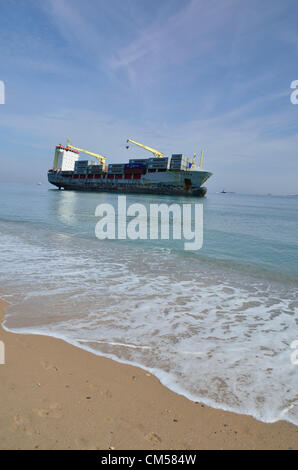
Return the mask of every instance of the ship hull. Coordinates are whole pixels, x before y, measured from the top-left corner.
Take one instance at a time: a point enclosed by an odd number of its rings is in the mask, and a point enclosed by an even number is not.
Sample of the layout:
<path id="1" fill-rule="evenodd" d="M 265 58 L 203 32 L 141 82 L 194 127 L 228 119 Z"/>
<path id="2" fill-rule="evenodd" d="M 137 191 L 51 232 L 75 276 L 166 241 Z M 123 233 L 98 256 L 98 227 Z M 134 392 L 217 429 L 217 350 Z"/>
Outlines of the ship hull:
<path id="1" fill-rule="evenodd" d="M 61 175 L 60 172 L 55 172 L 50 170 L 48 173 L 48 181 L 60 189 L 70 190 L 102 192 L 127 193 L 152 194 L 177 195 L 202 197 L 205 196 L 207 189 L 201 185 L 210 177 L 212 173 L 203 170 L 189 171 L 172 171 L 148 173 L 137 180 L 132 179 L 128 180 L 90 179 L 85 174 L 83 179 L 79 178 L 75 180 L 74 175 L 66 177 Z"/>

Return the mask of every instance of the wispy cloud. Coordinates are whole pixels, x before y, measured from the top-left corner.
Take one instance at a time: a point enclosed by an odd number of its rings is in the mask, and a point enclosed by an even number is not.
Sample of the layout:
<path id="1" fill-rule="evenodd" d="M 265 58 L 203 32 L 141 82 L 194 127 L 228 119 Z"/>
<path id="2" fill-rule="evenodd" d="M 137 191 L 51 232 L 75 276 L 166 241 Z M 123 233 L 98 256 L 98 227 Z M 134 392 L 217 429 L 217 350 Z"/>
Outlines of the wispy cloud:
<path id="1" fill-rule="evenodd" d="M 207 2 L 200 0 L 190 0 L 177 9 L 175 13 L 168 17 L 162 16 L 152 20 L 148 26 L 144 28 L 132 42 L 120 48 L 110 60 L 110 67 L 115 70 L 122 68 L 126 70 L 130 77 L 143 79 L 147 75 L 156 80 L 160 79 L 158 73 L 167 67 L 172 66 L 180 67 L 192 59 L 197 58 L 217 48 L 225 55 L 219 54 L 217 58 L 219 63 L 225 63 L 230 65 L 239 59 L 238 54 L 243 38 L 250 41 L 255 40 L 248 33 L 255 30 L 262 21 L 256 8 L 248 8 L 248 4 L 243 3 L 239 4 L 239 0 L 211 0 Z M 271 16 L 276 9 L 272 4 L 268 15 Z M 205 68 L 208 64 L 201 63 L 200 66 Z M 204 60 L 209 59 L 204 56 Z M 140 73 L 141 69 L 145 73 Z"/>

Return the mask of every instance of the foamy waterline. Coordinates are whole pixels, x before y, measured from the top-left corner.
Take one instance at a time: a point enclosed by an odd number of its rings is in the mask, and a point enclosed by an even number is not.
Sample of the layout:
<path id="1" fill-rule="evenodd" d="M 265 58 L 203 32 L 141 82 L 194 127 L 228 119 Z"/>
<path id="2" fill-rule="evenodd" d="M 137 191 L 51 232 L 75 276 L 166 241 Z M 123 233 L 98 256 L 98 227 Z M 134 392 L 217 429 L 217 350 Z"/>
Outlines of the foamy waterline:
<path id="1" fill-rule="evenodd" d="M 215 409 L 251 416 L 260 421 L 267 423 L 272 423 L 281 420 L 287 421 L 295 425 L 298 425 L 297 420 L 290 417 L 286 414 L 295 406 L 291 405 L 283 410 L 281 411 L 280 417 L 268 416 L 261 416 L 257 413 L 254 413 L 253 410 L 246 410 L 240 407 L 238 408 L 230 407 L 222 403 L 220 403 L 202 396 L 197 396 L 187 392 L 181 385 L 177 383 L 175 376 L 160 369 L 156 368 L 148 367 L 133 361 L 128 361 L 120 358 L 112 354 L 106 354 L 100 353 L 87 345 L 88 341 L 77 340 L 79 341 L 71 340 L 63 335 L 46 333 L 44 331 L 35 329 L 34 330 L 26 328 L 12 329 L 7 327 L 4 319 L 2 326 L 4 330 L 11 333 L 18 334 L 44 336 L 61 340 L 73 346 L 91 353 L 99 357 L 104 357 L 125 365 L 130 365 L 140 368 L 154 376 L 159 380 L 162 385 L 177 394 L 183 396 L 193 402 L 200 403 Z M 120 346 L 138 348 L 151 349 L 145 346 L 123 345 Z"/>

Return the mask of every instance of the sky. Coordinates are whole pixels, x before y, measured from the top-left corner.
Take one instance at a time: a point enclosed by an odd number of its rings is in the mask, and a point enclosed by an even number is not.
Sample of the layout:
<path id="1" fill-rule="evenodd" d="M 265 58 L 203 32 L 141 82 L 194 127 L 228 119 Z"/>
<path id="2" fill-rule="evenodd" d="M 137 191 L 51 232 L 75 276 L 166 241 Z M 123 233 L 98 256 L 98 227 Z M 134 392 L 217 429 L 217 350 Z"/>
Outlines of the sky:
<path id="1" fill-rule="evenodd" d="M 298 106 L 291 103 L 291 82 L 298 79 L 298 0 L 21 0 L 0 0 L 0 80 L 5 84 L 5 104 L 0 104 L 0 182 L 46 182 L 47 171 L 52 165 L 55 146 L 71 138 L 73 145 L 108 156 L 108 162 L 125 162 L 134 157 L 141 158 L 152 155 L 134 146 L 126 150 L 126 139 L 130 138 L 159 150 L 166 154 L 181 153 L 191 156 L 204 150 L 203 166 L 214 174 L 206 185 L 210 191 L 226 190 L 247 193 L 298 194 Z"/>

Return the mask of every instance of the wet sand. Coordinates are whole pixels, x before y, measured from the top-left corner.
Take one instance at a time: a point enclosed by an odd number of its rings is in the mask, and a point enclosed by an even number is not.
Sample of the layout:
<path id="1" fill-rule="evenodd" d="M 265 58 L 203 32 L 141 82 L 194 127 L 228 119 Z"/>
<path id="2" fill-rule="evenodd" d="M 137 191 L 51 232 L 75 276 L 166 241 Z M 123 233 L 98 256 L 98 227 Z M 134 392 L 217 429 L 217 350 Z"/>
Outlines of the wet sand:
<path id="1" fill-rule="evenodd" d="M 21 335 L 7 332 L 0 328 L 0 340 L 5 343 L 6 364 L 0 366 L 0 449 L 182 449 L 298 449 L 298 427 L 283 421 L 271 424 L 262 423 L 248 416 L 218 410 L 193 402 L 167 389 L 156 378 L 140 368 L 121 364 L 106 358 L 99 357 L 54 338 L 37 335 Z M 0 301 L 0 322 L 3 318 L 5 302 Z"/>

